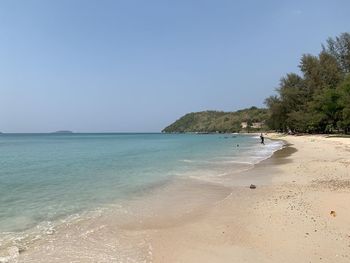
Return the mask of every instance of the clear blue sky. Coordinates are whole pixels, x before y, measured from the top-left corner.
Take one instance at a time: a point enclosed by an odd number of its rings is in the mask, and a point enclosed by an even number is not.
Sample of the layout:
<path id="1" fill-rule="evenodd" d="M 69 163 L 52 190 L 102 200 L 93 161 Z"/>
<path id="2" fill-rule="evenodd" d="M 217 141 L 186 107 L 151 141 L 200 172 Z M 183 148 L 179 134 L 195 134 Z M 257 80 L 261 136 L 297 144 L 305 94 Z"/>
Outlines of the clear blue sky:
<path id="1" fill-rule="evenodd" d="M 185 113 L 210 109 L 230 111 L 254 105 L 263 106 L 264 98 L 273 94 L 281 76 L 291 71 L 298 71 L 299 57 L 304 53 L 317 54 L 327 37 L 336 35 L 350 30 L 350 0 L 273 1 L 249 0 L 240 1 L 226 0 L 181 0 L 171 1 L 137 0 L 117 1 L 98 0 L 92 1 L 84 0 L 2 1 L 0 3 L 0 132 L 46 132 L 65 129 L 81 132 L 126 131 L 158 131 Z"/>

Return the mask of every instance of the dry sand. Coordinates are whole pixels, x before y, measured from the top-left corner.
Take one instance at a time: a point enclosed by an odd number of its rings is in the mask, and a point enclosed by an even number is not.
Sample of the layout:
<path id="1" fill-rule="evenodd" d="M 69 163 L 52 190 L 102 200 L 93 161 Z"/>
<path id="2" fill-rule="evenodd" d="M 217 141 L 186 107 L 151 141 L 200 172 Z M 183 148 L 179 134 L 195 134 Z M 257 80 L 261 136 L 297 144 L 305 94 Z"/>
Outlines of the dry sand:
<path id="1" fill-rule="evenodd" d="M 203 198 L 203 203 L 196 209 L 177 217 L 175 204 L 185 207 L 189 205 L 184 203 L 188 197 L 180 199 L 184 192 L 178 189 L 186 189 L 190 193 L 194 188 L 190 185 L 173 190 L 167 189 L 171 206 L 167 208 L 171 213 L 166 216 L 159 215 L 159 210 L 155 211 L 153 216 L 123 225 L 114 223 L 113 217 L 102 218 L 97 221 L 85 223 L 54 236 L 53 240 L 19 255 L 19 262 L 152 262 L 158 263 L 187 262 L 277 262 L 350 262 L 350 138 L 327 138 L 323 136 L 282 136 L 270 133 L 271 138 L 284 140 L 291 145 L 277 153 L 271 158 L 261 163 L 251 170 L 228 179 L 225 187 L 203 185 L 192 194 Z M 128 250 L 127 256 L 121 256 L 118 249 L 124 245 Z M 207 200 L 222 200 L 206 205 L 206 193 L 211 197 Z M 226 196 L 228 185 L 232 193 L 223 200 L 220 196 Z M 251 183 L 256 184 L 256 189 L 248 188 Z M 166 197 L 163 192 L 160 196 Z"/>

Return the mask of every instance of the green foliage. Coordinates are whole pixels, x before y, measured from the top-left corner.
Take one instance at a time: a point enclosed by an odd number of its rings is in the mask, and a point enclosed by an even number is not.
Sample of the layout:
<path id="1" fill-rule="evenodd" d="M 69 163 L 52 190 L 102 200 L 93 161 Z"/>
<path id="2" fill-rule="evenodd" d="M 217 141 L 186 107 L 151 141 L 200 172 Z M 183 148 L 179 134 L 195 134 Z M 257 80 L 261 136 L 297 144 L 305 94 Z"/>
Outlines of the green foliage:
<path id="1" fill-rule="evenodd" d="M 347 77 L 338 88 L 339 98 L 339 103 L 341 110 L 339 119 L 340 119 L 337 124 L 337 126 L 341 128 L 346 132 L 350 132 L 350 75 L 347 76 Z"/>
<path id="2" fill-rule="evenodd" d="M 327 47 L 323 46 L 323 50 L 328 53 L 332 55 L 335 58 L 342 69 L 344 73 L 350 73 L 350 34 L 348 33 L 344 33 L 334 39 L 330 37 L 327 41 Z"/>
<path id="3" fill-rule="evenodd" d="M 281 99 L 276 96 L 270 96 L 265 100 L 265 104 L 266 104 L 269 110 L 269 117 L 266 122 L 266 123 L 271 129 L 278 130 L 278 131 L 285 130 L 285 125 L 286 115 L 285 108 L 282 103 Z"/>
<path id="4" fill-rule="evenodd" d="M 185 115 L 164 129 L 162 132 L 229 132 L 238 132 L 242 130 L 241 123 L 244 122 L 251 126 L 255 123 L 259 123 L 263 122 L 267 119 L 268 115 L 266 109 L 261 109 L 254 107 L 234 112 L 208 111 L 189 113 Z M 250 126 L 250 130 L 258 130 L 251 127 Z"/>
<path id="5" fill-rule="evenodd" d="M 337 37 L 328 39 L 319 55 L 304 54 L 301 58 L 299 66 L 302 75 L 291 73 L 281 78 L 279 86 L 277 89 L 277 95 L 268 97 L 265 101 L 268 109 L 259 109 L 255 107 L 234 112 L 229 112 L 207 111 L 187 114 L 163 130 L 165 132 L 237 132 L 242 129 L 241 125 L 244 121 L 246 125 L 246 131 L 254 130 L 254 123 L 259 122 L 264 122 L 269 128 L 280 131 L 285 131 L 317 133 L 350 132 L 350 33 L 344 33 Z"/>
<path id="6" fill-rule="evenodd" d="M 303 76 L 292 73 L 288 74 L 281 79 L 279 87 L 277 90 L 279 96 L 272 96 L 266 99 L 265 103 L 269 110 L 269 119 L 266 121 L 270 128 L 283 131 L 306 132 L 325 132 L 330 133 L 336 131 L 349 131 L 350 121 L 350 78 L 349 74 L 350 70 L 350 34 L 344 33 L 334 39 L 330 38 L 327 41 L 327 45 L 318 56 L 307 54 L 302 56 L 299 67 Z"/>

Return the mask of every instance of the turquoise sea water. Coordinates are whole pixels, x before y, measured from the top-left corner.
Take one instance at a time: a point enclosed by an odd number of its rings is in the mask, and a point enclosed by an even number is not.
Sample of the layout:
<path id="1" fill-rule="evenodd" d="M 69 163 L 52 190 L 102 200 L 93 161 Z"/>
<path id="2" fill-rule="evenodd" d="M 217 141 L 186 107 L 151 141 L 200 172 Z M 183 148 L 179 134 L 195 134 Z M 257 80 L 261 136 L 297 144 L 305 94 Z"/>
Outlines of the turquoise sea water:
<path id="1" fill-rule="evenodd" d="M 0 139 L 0 234 L 19 233 L 35 227 L 44 222 L 48 222 L 77 213 L 90 210 L 123 200 L 137 197 L 143 191 L 160 183 L 181 176 L 187 176 L 196 175 L 200 180 L 201 175 L 220 176 L 224 167 L 232 170 L 248 166 L 268 157 L 277 149 L 281 147 L 281 143 L 267 140 L 266 145 L 260 145 L 258 137 L 254 136 L 217 134 L 213 135 L 177 134 L 1 134 Z M 205 173 L 198 173 L 198 171 L 208 171 Z"/>

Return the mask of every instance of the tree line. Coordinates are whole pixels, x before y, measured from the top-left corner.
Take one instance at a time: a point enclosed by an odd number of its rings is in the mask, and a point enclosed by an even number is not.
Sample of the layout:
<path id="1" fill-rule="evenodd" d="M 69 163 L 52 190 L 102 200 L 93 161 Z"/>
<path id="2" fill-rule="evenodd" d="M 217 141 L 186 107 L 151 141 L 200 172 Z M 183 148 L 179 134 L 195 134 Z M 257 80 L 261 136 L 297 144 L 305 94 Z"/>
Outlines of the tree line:
<path id="1" fill-rule="evenodd" d="M 277 91 L 277 95 L 268 97 L 265 101 L 269 114 L 266 124 L 272 129 L 277 131 L 290 132 L 315 133 L 350 132 L 350 33 L 343 33 L 334 38 L 330 38 L 322 46 L 322 50 L 317 56 L 309 54 L 302 55 L 299 66 L 301 74 L 293 73 L 289 73 L 281 78 Z"/>

